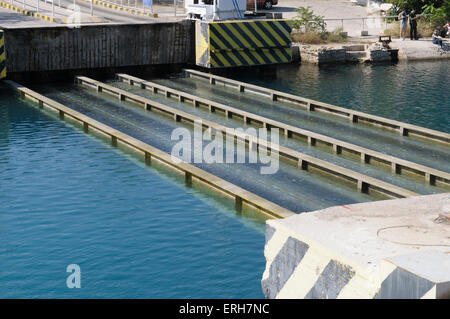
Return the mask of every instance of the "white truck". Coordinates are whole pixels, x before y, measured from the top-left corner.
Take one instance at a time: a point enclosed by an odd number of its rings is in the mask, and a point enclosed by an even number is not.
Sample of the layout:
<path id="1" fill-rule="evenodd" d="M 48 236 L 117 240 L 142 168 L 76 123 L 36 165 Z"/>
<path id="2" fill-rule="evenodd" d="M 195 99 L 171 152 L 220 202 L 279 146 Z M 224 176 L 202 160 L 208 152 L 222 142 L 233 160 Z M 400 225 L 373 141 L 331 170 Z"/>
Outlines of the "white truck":
<path id="1" fill-rule="evenodd" d="M 185 6 L 188 19 L 203 20 L 221 20 L 242 19 L 246 10 L 247 4 L 247 0 L 185 0 Z"/>

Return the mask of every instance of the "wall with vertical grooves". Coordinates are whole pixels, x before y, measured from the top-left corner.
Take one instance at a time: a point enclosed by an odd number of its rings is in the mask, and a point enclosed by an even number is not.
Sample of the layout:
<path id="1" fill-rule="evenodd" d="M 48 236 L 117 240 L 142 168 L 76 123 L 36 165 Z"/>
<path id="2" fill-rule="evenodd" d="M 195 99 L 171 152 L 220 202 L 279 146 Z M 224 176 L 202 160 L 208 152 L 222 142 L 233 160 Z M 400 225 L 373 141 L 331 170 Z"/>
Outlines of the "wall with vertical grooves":
<path id="1" fill-rule="evenodd" d="M 179 21 L 166 23 L 98 25 L 83 26 L 79 28 L 57 27 L 23 28 L 15 28 L 5 29 L 5 37 L 7 56 L 7 68 L 9 73 L 24 72 L 39 72 L 84 69 L 123 67 L 129 66 L 194 63 L 195 41 L 193 41 L 194 27 L 189 21 Z"/>

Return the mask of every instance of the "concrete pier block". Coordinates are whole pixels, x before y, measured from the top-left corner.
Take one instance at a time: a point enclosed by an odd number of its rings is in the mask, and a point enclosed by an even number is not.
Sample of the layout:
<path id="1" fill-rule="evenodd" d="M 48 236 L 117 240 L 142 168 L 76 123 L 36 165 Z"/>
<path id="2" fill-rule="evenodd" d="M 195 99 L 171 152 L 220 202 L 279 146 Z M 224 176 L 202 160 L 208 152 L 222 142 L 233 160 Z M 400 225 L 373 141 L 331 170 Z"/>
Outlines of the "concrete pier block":
<path id="1" fill-rule="evenodd" d="M 358 116 L 354 114 L 350 114 L 349 116 L 349 120 L 354 123 L 357 123 L 358 121 Z"/>
<path id="2" fill-rule="evenodd" d="M 242 211 L 243 201 L 241 197 L 237 196 L 235 198 L 235 209 L 237 212 L 241 212 Z"/>
<path id="3" fill-rule="evenodd" d="M 333 149 L 334 153 L 338 155 L 342 153 L 342 147 L 338 145 L 334 144 L 333 147 Z"/>
<path id="4" fill-rule="evenodd" d="M 311 146 L 315 146 L 316 144 L 316 139 L 312 137 L 308 136 L 308 145 Z"/>
<path id="5" fill-rule="evenodd" d="M 401 165 L 394 163 L 392 163 L 391 166 L 391 170 L 393 174 L 401 174 Z"/>
<path id="6" fill-rule="evenodd" d="M 299 159 L 298 162 L 298 167 L 302 170 L 307 170 L 308 168 L 308 162 L 302 159 Z"/>
<path id="7" fill-rule="evenodd" d="M 408 130 L 407 128 L 401 127 L 400 126 L 399 131 L 402 136 L 408 136 L 409 131 Z"/>
<path id="8" fill-rule="evenodd" d="M 284 135 L 289 138 L 293 137 L 292 136 L 292 131 L 288 130 L 289 129 L 284 129 Z"/>
<path id="9" fill-rule="evenodd" d="M 151 154 L 147 152 L 145 152 L 145 164 L 147 165 L 151 165 L 151 160 L 152 162 L 151 155 Z"/>
<path id="10" fill-rule="evenodd" d="M 366 163 L 370 163 L 370 155 L 363 153 L 361 153 L 361 162 Z"/>
<path id="11" fill-rule="evenodd" d="M 362 193 L 368 193 L 368 184 L 366 182 L 359 180 L 357 182 L 357 190 Z"/>
<path id="12" fill-rule="evenodd" d="M 43 101 L 38 101 L 38 105 L 40 109 L 43 109 L 44 108 L 44 104 Z"/>
<path id="13" fill-rule="evenodd" d="M 188 186 L 192 186 L 192 174 L 189 172 L 185 172 L 185 184 Z"/>
<path id="14" fill-rule="evenodd" d="M 425 173 L 425 180 L 431 185 L 435 185 L 436 177 L 437 176 L 435 176 L 430 173 Z"/>
<path id="15" fill-rule="evenodd" d="M 58 114 L 59 112 L 59 117 L 60 119 L 64 119 L 64 112 L 62 110 L 59 110 Z"/>
<path id="16" fill-rule="evenodd" d="M 450 298 L 450 239 L 448 235 L 449 221 L 438 217 L 450 211 L 450 193 L 348 205 L 342 205 L 307 213 L 302 213 L 280 220 L 270 220 L 266 222 L 266 242 L 264 252 L 266 260 L 266 268 L 262 277 L 262 290 L 267 298 L 328 298 L 332 299 L 351 298 L 359 299 L 388 298 L 413 299 L 420 298 Z"/>
<path id="17" fill-rule="evenodd" d="M 117 147 L 118 145 L 117 137 L 115 136 L 111 136 L 111 142 L 112 146 Z"/>
<path id="18" fill-rule="evenodd" d="M 245 87 L 243 85 L 239 84 L 238 87 L 238 91 L 240 92 L 244 92 L 245 91 Z"/>
<path id="19" fill-rule="evenodd" d="M 89 131 L 89 124 L 85 122 L 83 122 L 83 131 L 86 133 L 90 132 Z"/>

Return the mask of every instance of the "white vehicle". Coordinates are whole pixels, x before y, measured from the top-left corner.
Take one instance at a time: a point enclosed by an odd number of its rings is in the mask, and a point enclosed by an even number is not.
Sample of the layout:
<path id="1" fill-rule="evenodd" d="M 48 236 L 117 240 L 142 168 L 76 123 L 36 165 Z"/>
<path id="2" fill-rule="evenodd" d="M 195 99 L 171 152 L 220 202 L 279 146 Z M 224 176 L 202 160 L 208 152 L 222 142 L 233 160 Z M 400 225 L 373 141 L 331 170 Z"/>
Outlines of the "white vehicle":
<path id="1" fill-rule="evenodd" d="M 246 10 L 247 0 L 185 0 L 185 6 L 188 19 L 207 20 L 219 20 L 242 19 Z"/>

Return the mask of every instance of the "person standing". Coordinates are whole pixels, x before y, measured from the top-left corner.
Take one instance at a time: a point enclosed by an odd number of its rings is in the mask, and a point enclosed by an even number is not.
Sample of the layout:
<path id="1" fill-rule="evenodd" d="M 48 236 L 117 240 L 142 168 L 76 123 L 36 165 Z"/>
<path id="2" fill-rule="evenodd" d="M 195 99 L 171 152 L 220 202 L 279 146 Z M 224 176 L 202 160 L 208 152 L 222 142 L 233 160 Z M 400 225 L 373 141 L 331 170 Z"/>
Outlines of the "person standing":
<path id="1" fill-rule="evenodd" d="M 450 20 L 448 20 L 446 25 L 442 26 L 444 27 L 445 30 L 446 28 L 446 34 L 444 34 L 448 37 L 450 37 Z"/>
<path id="2" fill-rule="evenodd" d="M 405 39 L 407 24 L 407 16 L 406 11 L 407 10 L 403 9 L 398 16 L 398 18 L 400 22 L 400 38 L 402 38 L 402 40 L 406 40 Z"/>
<path id="3" fill-rule="evenodd" d="M 417 15 L 414 9 L 410 12 L 409 16 L 410 30 L 410 40 L 418 40 L 417 31 L 417 20 L 420 16 L 421 15 Z"/>

